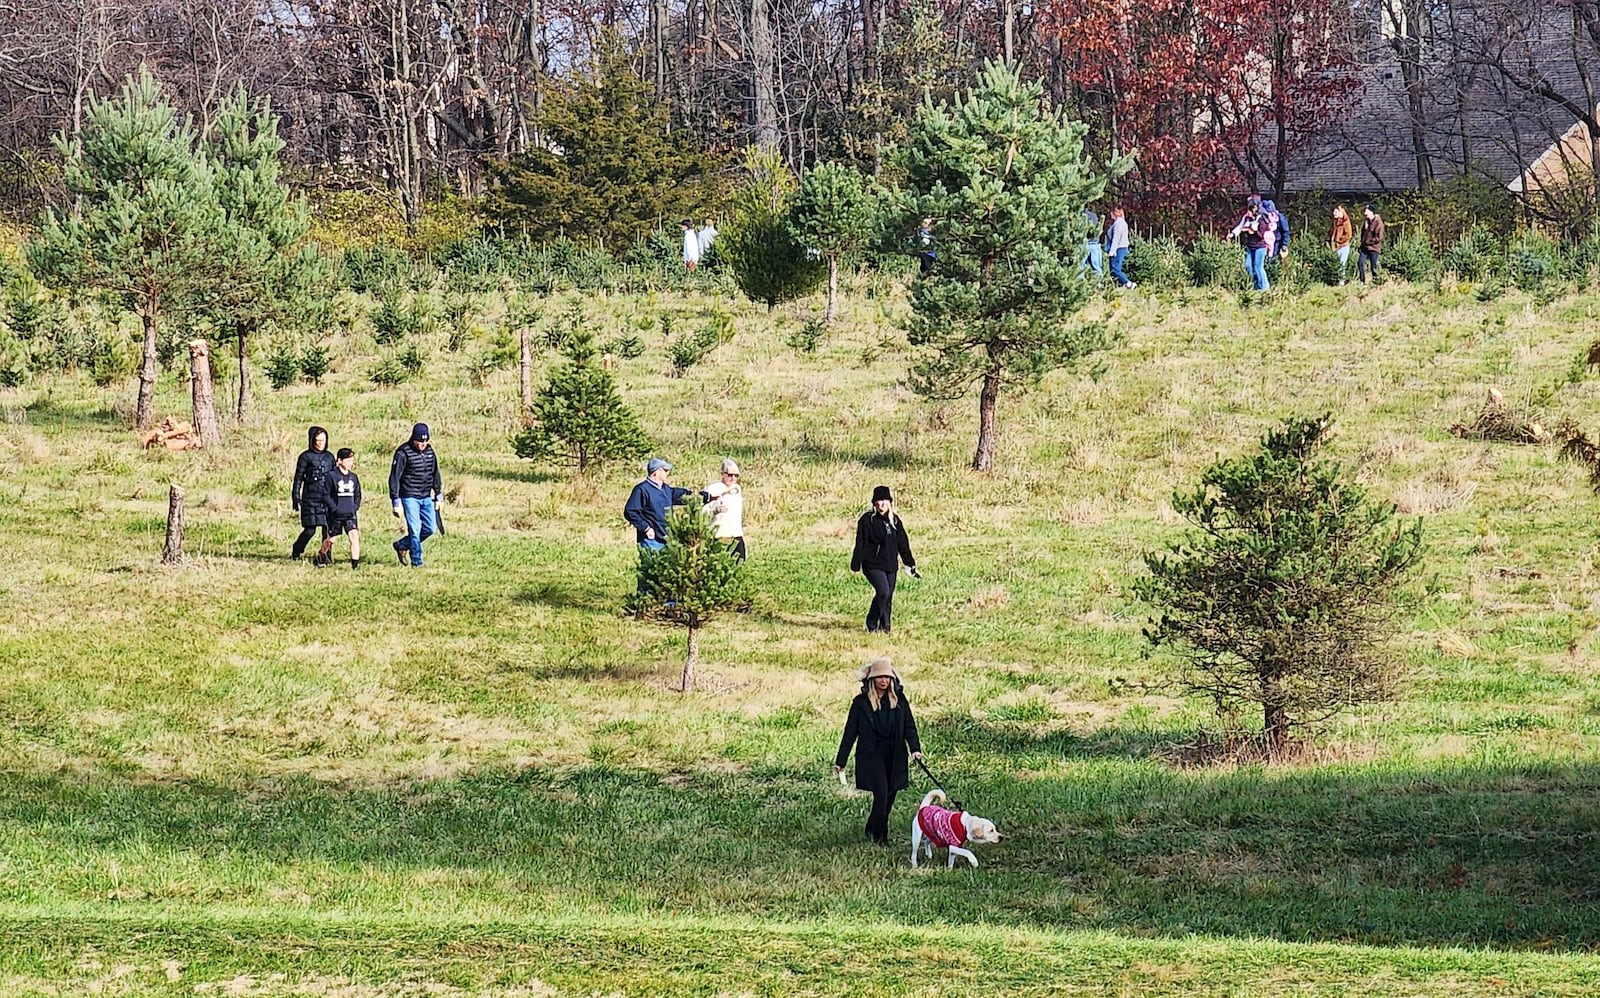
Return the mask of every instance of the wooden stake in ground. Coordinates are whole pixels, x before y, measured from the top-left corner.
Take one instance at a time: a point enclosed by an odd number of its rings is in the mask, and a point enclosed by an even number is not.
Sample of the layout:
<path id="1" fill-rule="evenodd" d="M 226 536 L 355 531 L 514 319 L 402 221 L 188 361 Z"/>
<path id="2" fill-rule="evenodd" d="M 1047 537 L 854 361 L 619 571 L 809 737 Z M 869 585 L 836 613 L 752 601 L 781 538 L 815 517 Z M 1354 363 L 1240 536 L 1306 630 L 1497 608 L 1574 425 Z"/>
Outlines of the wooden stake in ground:
<path id="1" fill-rule="evenodd" d="M 221 441 L 216 412 L 214 391 L 208 345 L 204 339 L 196 339 L 189 343 L 191 366 L 191 384 L 193 408 L 193 421 L 196 427 L 201 447 L 219 446 Z"/>
<path id="2" fill-rule="evenodd" d="M 533 404 L 533 357 L 532 330 L 525 328 L 520 331 L 520 397 L 522 418 L 525 423 Z"/>
<path id="3" fill-rule="evenodd" d="M 185 490 L 176 483 L 170 486 L 169 499 L 169 507 L 162 563 L 168 565 L 180 565 L 184 560 L 182 547 L 183 543 L 185 517 L 184 510 Z"/>

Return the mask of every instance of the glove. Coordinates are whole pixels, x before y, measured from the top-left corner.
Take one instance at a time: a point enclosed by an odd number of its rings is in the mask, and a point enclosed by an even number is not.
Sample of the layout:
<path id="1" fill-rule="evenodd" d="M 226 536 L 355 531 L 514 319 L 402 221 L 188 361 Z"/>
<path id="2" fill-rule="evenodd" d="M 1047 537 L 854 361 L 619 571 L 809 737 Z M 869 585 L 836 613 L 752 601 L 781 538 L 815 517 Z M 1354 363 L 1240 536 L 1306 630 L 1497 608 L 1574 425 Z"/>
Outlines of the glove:
<path id="1" fill-rule="evenodd" d="M 396 505 L 392 507 L 392 512 L 394 516 L 398 517 L 402 516 L 402 509 L 400 505 Z"/>
<path id="2" fill-rule="evenodd" d="M 910 566 L 908 569 L 909 573 L 912 577 L 920 580 L 921 575 L 918 569 L 914 566 Z"/>
<path id="3" fill-rule="evenodd" d="M 300 512 L 300 505 L 297 503 L 292 503 L 292 512 Z"/>

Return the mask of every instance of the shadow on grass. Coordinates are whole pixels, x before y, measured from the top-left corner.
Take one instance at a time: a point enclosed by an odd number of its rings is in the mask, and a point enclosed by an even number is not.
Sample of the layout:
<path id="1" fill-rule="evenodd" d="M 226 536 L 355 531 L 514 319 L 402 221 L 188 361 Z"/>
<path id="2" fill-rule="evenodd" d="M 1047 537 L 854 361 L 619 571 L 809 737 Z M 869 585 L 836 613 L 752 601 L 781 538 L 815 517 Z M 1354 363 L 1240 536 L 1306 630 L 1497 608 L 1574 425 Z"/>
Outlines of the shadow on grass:
<path id="1" fill-rule="evenodd" d="M 80 429 L 97 428 L 135 433 L 129 421 L 116 411 L 102 406 L 58 402 L 45 398 L 24 407 L 26 424 L 38 428 Z"/>
<path id="2" fill-rule="evenodd" d="M 523 484 L 541 484 L 557 482 L 571 482 L 572 476 L 531 464 L 508 467 L 494 466 L 471 466 L 452 469 L 452 473 L 462 478 L 472 478 L 501 481 Z"/>
<path id="3" fill-rule="evenodd" d="M 76 893 L 84 869 L 117 869 L 117 890 L 160 902 L 171 889 L 204 893 L 210 872 L 234 885 L 242 863 L 267 902 L 285 885 L 342 902 L 366 890 L 361 871 L 379 866 L 397 889 L 428 895 L 442 870 L 483 870 L 456 902 L 517 903 L 631 910 L 641 901 L 688 913 L 721 914 L 735 895 L 741 909 L 801 921 L 871 916 L 890 921 L 1042 925 L 1181 937 L 1192 933 L 1365 943 L 1582 950 L 1600 943 L 1600 853 L 1592 842 L 1600 810 L 1600 771 L 1593 767 L 1450 766 L 1404 770 L 1180 773 L 1144 764 L 1099 760 L 1072 778 L 1019 776 L 994 757 L 961 782 L 961 796 L 1008 835 L 1003 845 L 979 848 L 980 871 L 910 871 L 902 848 L 921 777 L 896 807 L 892 850 L 871 849 L 859 840 L 868 803 L 810 769 L 777 767 L 661 772 L 596 765 L 581 769 L 487 772 L 420 783 L 345 787 L 292 776 L 278 780 L 147 782 L 110 773 L 0 774 L 0 814 L 8 855 L 35 872 L 29 891 Z M 620 758 L 650 756 L 649 725 L 596 727 Z M 315 884 L 302 879 L 307 860 L 328 868 Z M 516 899 L 497 895 L 499 881 L 515 882 Z"/>
<path id="4" fill-rule="evenodd" d="M 512 598 L 515 603 L 563 609 L 577 609 L 610 614 L 621 614 L 626 595 L 562 581 L 547 581 L 529 585 L 520 589 Z"/>
<path id="5" fill-rule="evenodd" d="M 980 722 L 965 714 L 938 714 L 918 722 L 925 743 L 974 747 L 985 756 L 997 757 L 1022 768 L 1042 767 L 1064 759 L 1084 759 L 1161 760 L 1185 738 L 1184 734 L 1169 731 L 1105 728 L 1085 737 L 1064 730 L 1036 731 L 1022 724 Z"/>

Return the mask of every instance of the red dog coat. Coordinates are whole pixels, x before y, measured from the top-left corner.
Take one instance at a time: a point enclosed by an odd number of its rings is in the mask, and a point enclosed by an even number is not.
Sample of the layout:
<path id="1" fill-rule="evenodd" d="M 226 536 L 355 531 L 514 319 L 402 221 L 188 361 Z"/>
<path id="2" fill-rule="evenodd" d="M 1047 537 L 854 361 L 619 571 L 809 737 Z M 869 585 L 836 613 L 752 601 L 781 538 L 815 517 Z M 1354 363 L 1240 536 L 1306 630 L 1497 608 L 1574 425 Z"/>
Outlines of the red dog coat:
<path id="1" fill-rule="evenodd" d="M 951 811 L 931 804 L 919 809 L 917 816 L 917 822 L 924 836 L 934 845 L 942 848 L 959 847 L 965 844 L 966 836 L 962 812 Z"/>

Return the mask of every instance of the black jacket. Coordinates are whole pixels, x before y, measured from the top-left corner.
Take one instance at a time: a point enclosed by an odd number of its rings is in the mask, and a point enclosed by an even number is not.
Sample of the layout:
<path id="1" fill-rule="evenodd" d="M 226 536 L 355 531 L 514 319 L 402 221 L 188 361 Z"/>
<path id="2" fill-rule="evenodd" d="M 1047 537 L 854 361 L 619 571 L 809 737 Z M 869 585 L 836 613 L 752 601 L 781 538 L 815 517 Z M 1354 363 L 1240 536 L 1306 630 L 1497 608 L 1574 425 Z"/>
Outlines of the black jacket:
<path id="1" fill-rule="evenodd" d="M 897 572 L 901 561 L 908 567 L 915 567 L 915 559 L 910 549 L 903 522 L 892 510 L 888 517 L 878 516 L 875 511 L 870 510 L 858 520 L 855 543 L 850 566 L 852 572 L 874 569 L 890 573 Z"/>
<path id="2" fill-rule="evenodd" d="M 395 451 L 392 462 L 388 485 L 391 502 L 397 504 L 401 498 L 431 498 L 442 491 L 440 474 L 436 455 L 431 445 L 420 451 L 408 440 Z"/>
<path id="3" fill-rule="evenodd" d="M 853 744 L 856 756 L 855 781 L 857 789 L 880 792 L 895 792 L 907 788 L 909 780 L 909 753 L 921 751 L 919 736 L 910 705 L 902 690 L 897 690 L 899 705 L 893 712 L 895 720 L 889 736 L 880 735 L 874 725 L 873 712 L 866 692 L 859 693 L 852 701 L 835 761 L 836 767 L 842 767 L 848 759 Z"/>
<path id="4" fill-rule="evenodd" d="M 326 493 L 327 478 L 334 472 L 335 458 L 327 449 L 316 450 L 314 444 L 316 436 L 326 432 L 322 427 L 312 426 L 308 432 L 308 448 L 299 456 L 293 481 L 291 494 L 292 506 L 295 510 L 304 509 L 309 512 L 321 512 L 327 510 Z"/>
<path id="5" fill-rule="evenodd" d="M 359 477 L 353 471 L 346 475 L 336 468 L 329 478 L 326 495 L 326 501 L 331 515 L 340 519 L 346 520 L 357 515 L 362 501 L 362 492 Z"/>

